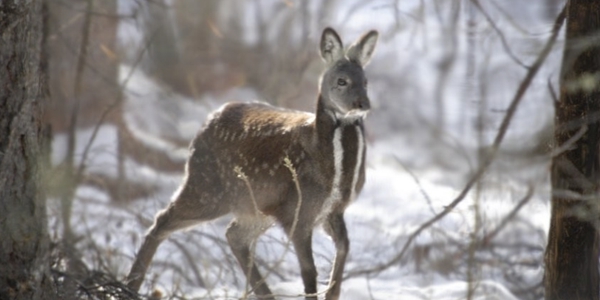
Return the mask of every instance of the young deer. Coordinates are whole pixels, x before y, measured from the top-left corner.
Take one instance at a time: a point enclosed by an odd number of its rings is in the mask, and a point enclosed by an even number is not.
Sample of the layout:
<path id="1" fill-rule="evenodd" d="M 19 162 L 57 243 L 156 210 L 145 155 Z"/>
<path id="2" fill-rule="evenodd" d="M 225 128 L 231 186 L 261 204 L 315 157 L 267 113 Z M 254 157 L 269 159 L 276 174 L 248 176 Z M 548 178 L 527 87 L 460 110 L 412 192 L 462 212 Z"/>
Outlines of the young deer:
<path id="1" fill-rule="evenodd" d="M 332 28 L 323 30 L 320 46 L 320 54 L 327 64 L 327 68 L 321 77 L 316 110 L 316 114 L 288 110 L 261 103 L 229 103 L 213 113 L 190 146 L 191 153 L 186 165 L 184 181 L 167 208 L 158 213 L 154 223 L 148 232 L 127 278 L 129 288 L 139 290 L 149 264 L 159 244 L 175 231 L 231 213 L 236 217 L 227 228 L 226 237 L 254 292 L 260 298 L 274 299 L 251 256 L 251 247 L 259 235 L 276 222 L 281 224 L 296 249 L 305 290 L 308 299 L 317 299 L 317 273 L 312 254 L 312 231 L 315 226 L 322 222 L 326 232 L 332 237 L 337 249 L 326 299 L 338 299 L 349 243 L 343 215 L 345 209 L 361 190 L 365 180 L 365 146 L 363 120 L 370 107 L 363 67 L 368 63 L 376 45 L 378 33 L 371 30 L 345 51 L 338 35 Z"/>

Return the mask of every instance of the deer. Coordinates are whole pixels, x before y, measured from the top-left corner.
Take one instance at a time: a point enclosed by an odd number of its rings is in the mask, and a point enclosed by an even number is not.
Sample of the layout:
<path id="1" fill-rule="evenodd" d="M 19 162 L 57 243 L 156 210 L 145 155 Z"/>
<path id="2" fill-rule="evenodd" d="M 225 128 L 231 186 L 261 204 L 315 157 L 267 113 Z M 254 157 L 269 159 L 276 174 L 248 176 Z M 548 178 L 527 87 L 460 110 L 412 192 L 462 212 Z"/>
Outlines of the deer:
<path id="1" fill-rule="evenodd" d="M 337 31 L 327 27 L 322 33 L 319 46 L 321 57 L 327 66 L 320 78 L 315 114 L 282 108 L 259 102 L 230 102 L 211 113 L 189 147 L 190 153 L 186 163 L 183 181 L 166 208 L 158 212 L 141 245 L 125 282 L 131 290 L 138 291 L 157 248 L 171 233 L 229 214 L 234 216 L 226 231 L 226 238 L 234 255 L 242 269 L 251 290 L 259 299 L 275 299 L 253 259 L 251 250 L 258 237 L 274 224 L 280 224 L 294 248 L 299 264 L 306 299 L 317 299 L 317 272 L 312 251 L 312 235 L 315 227 L 320 224 L 332 239 L 335 246 L 335 255 L 325 300 L 339 299 L 345 263 L 350 245 L 343 212 L 362 190 L 365 182 L 365 162 L 366 152 L 364 120 L 371 106 L 367 91 L 367 80 L 363 68 L 369 63 L 378 39 L 378 31 L 370 30 L 345 50 Z"/>

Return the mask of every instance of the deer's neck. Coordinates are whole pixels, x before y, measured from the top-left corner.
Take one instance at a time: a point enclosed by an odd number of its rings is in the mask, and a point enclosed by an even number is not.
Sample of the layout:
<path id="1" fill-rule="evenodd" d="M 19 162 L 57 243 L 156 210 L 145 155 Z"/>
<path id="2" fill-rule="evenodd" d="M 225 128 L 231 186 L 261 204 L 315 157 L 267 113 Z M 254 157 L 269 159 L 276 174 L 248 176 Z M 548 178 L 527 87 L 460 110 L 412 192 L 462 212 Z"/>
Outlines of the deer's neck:
<path id="1" fill-rule="evenodd" d="M 340 127 L 341 123 L 336 117 L 332 111 L 328 111 L 325 107 L 324 102 L 320 94 L 317 103 L 317 109 L 315 118 L 316 126 L 317 139 L 319 140 L 316 142 L 322 146 L 328 144 L 330 144 L 336 128 Z"/>
<path id="2" fill-rule="evenodd" d="M 330 193 L 325 202 L 321 214 L 317 219 L 318 220 L 327 215 L 335 205 L 341 201 L 345 202 L 354 198 L 357 192 L 357 184 L 360 174 L 364 169 L 363 165 L 364 149 L 364 136 L 363 132 L 362 119 L 358 119 L 346 120 L 338 118 L 334 113 L 326 110 L 323 104 L 323 99 L 319 98 L 317 105 L 317 110 L 315 124 L 317 143 L 316 141 L 317 150 L 323 159 L 323 166 L 327 173 L 332 175 L 329 186 Z"/>
<path id="3" fill-rule="evenodd" d="M 362 130 L 362 124 L 363 120 L 360 118 L 349 119 L 345 119 L 341 118 L 332 111 L 325 108 L 323 97 L 320 93 L 317 103 L 317 107 L 315 121 L 318 143 L 322 145 L 326 144 L 331 143 L 331 140 L 335 133 L 335 130 L 338 128 L 350 126 L 359 126 Z"/>

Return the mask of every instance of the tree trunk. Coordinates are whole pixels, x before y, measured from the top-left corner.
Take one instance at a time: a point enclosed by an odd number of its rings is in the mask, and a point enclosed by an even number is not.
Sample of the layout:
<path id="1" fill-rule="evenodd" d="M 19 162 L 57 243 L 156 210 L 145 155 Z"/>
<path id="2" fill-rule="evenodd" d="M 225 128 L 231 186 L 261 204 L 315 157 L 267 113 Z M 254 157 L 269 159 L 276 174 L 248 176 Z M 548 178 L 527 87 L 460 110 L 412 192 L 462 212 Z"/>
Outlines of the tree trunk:
<path id="1" fill-rule="evenodd" d="M 40 107 L 44 100 L 45 86 L 45 67 L 42 49 L 44 33 L 43 32 L 45 16 L 42 7 L 42 0 L 0 2 L 0 127 L 0 213 L 0 299 L 54 299 L 52 284 L 49 273 L 47 223 L 45 201 L 41 191 L 40 166 L 43 134 L 41 134 Z"/>
<path id="2" fill-rule="evenodd" d="M 566 149 L 552 160 L 552 214 L 546 256 L 545 285 L 546 299 L 598 299 L 599 289 L 598 262 L 599 250 L 597 226 L 598 222 L 599 201 L 597 197 L 600 165 L 599 160 L 600 132 L 599 120 L 600 106 L 600 87 L 597 80 L 600 70 L 600 43 L 598 37 L 600 26 L 600 2 L 592 0 L 572 0 L 568 2 L 567 15 L 566 41 L 562 65 L 561 76 L 560 99 L 556 104 L 555 121 L 555 146 L 559 149 Z"/>

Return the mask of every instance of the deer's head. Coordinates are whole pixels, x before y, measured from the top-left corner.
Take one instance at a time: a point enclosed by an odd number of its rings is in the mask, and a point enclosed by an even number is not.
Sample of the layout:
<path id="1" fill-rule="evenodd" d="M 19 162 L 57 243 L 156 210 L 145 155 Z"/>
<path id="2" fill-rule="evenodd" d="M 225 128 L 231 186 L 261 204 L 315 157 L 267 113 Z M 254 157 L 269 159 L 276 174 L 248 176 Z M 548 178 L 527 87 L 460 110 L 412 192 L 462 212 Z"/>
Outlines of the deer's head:
<path id="1" fill-rule="evenodd" d="M 320 90 L 323 103 L 325 109 L 339 119 L 354 119 L 363 117 L 370 108 L 370 102 L 367 93 L 367 80 L 365 76 L 363 68 L 367 65 L 373 53 L 378 37 L 377 31 L 371 31 L 367 33 L 360 38 L 345 51 L 341 40 L 338 34 L 332 28 L 326 28 L 323 32 L 320 44 L 320 53 L 323 60 L 327 63 L 328 67 L 321 77 L 320 82 Z"/>

